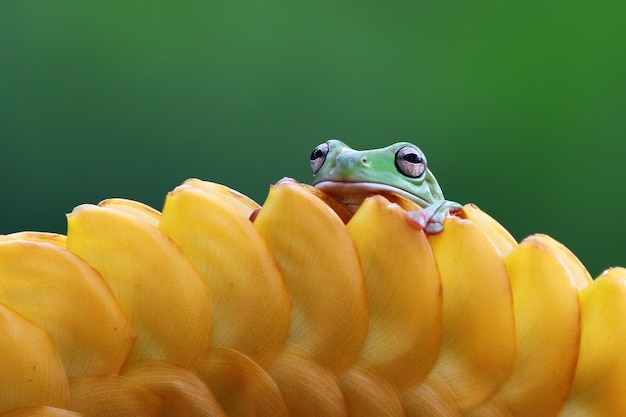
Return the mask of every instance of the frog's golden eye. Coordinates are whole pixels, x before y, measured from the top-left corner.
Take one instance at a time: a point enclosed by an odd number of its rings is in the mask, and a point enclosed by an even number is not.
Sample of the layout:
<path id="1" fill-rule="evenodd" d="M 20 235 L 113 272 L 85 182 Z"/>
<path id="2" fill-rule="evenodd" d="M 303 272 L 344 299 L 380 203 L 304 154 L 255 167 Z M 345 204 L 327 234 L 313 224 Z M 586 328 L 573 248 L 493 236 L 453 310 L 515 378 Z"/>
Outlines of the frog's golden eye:
<path id="1" fill-rule="evenodd" d="M 310 158 L 310 162 L 311 168 L 314 174 L 317 173 L 322 166 L 325 161 L 327 155 L 329 151 L 329 147 L 327 143 L 324 143 L 319 145 L 315 148 L 311 154 Z"/>
<path id="2" fill-rule="evenodd" d="M 395 157 L 395 163 L 398 170 L 402 174 L 412 178 L 418 178 L 426 171 L 426 160 L 424 155 L 419 148 L 412 146 L 405 146 L 397 151 Z"/>

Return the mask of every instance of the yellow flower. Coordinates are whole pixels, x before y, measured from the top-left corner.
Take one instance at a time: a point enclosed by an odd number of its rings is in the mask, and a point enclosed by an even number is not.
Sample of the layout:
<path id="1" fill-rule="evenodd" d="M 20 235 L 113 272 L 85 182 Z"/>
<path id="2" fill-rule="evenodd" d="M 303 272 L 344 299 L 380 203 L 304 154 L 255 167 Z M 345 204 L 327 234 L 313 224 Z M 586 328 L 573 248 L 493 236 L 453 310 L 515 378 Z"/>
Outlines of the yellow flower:
<path id="1" fill-rule="evenodd" d="M 502 226 L 472 204 L 446 220 L 444 233 L 428 236 L 408 223 L 404 211 L 416 209 L 415 204 L 392 194 L 369 196 L 354 215 L 320 191 L 287 179 L 273 185 L 262 208 L 242 194 L 221 185 L 191 179 L 168 194 L 162 213 L 135 201 L 115 199 L 77 207 L 68 217 L 68 236 L 24 231 L 0 239 L 0 416 L 626 416 L 626 268 L 611 268 L 594 281 L 572 252 L 546 235 L 533 235 L 518 244 Z"/>

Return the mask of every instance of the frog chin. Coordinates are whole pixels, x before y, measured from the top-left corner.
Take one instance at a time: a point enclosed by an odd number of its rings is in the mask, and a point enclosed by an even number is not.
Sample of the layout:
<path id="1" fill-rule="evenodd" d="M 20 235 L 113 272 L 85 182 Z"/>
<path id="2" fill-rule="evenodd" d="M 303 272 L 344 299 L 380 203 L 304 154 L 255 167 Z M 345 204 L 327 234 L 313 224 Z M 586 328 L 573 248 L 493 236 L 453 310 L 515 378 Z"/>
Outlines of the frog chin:
<path id="1" fill-rule="evenodd" d="M 427 207 L 433 203 L 420 197 L 410 193 L 400 188 L 385 184 L 373 182 L 358 182 L 336 181 L 326 180 L 314 184 L 314 187 L 323 191 L 330 195 L 341 203 L 347 206 L 357 206 L 368 196 L 384 192 L 389 192 L 397 194 L 418 204 L 422 207 Z"/>

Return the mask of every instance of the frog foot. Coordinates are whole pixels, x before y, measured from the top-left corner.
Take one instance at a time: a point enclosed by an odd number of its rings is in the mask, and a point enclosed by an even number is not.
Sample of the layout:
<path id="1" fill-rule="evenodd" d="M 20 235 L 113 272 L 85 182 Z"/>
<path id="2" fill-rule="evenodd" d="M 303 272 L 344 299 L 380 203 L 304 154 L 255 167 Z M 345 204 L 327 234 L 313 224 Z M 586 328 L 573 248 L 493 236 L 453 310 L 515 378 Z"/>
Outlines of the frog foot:
<path id="1" fill-rule="evenodd" d="M 446 216 L 448 213 L 460 210 L 463 206 L 458 203 L 445 200 L 440 200 L 425 208 L 420 210 L 406 212 L 406 216 L 409 222 L 415 226 L 423 230 L 428 234 L 436 234 L 442 232 L 444 228 L 443 224 Z"/>

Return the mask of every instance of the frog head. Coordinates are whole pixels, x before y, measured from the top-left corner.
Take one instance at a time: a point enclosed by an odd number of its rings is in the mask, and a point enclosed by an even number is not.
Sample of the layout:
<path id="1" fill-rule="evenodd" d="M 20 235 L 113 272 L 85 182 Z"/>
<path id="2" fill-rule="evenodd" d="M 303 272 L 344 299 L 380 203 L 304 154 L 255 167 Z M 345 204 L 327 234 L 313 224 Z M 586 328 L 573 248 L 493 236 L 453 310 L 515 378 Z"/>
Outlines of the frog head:
<path id="1" fill-rule="evenodd" d="M 339 140 L 330 140 L 317 146 L 311 154 L 311 166 L 314 176 L 313 185 L 343 202 L 348 201 L 354 196 L 358 196 L 361 200 L 364 195 L 382 192 L 393 192 L 411 200 L 424 208 L 444 199 L 440 186 L 428 167 L 426 157 L 418 147 L 408 142 L 399 142 L 383 148 L 359 151 L 351 148 Z"/>

